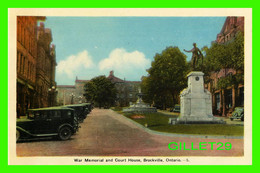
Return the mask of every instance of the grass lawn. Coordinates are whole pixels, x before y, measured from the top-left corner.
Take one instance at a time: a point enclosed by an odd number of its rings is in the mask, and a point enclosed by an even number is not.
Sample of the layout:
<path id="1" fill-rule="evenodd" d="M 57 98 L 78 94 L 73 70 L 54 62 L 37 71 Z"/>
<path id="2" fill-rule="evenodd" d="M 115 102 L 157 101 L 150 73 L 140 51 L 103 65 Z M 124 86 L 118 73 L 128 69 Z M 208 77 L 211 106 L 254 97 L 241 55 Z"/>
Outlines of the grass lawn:
<path id="1" fill-rule="evenodd" d="M 143 114 L 137 113 L 139 114 L 133 113 L 124 113 L 119 109 L 114 110 L 128 118 L 129 118 L 142 125 L 147 127 L 152 130 L 163 132 L 174 133 L 183 134 L 187 134 L 208 135 L 215 135 L 236 136 L 243 136 L 244 134 L 244 126 L 233 125 L 223 124 L 182 124 L 172 125 L 168 124 L 169 118 L 172 117 L 178 117 L 178 115 L 166 115 L 162 113 L 156 112 L 158 113 L 147 113 Z"/>

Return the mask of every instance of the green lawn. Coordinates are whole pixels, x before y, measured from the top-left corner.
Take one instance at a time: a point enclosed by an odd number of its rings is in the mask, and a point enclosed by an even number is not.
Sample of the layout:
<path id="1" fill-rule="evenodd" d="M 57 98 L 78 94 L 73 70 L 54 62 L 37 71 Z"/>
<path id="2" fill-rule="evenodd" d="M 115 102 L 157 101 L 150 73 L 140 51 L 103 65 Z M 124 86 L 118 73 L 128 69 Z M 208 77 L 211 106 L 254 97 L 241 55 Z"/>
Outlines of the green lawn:
<path id="1" fill-rule="evenodd" d="M 117 109 L 117 112 L 123 115 L 128 118 L 129 118 L 142 125 L 147 127 L 152 130 L 163 132 L 174 133 L 183 134 L 187 134 L 208 135 L 215 135 L 236 136 L 243 136 L 244 134 L 244 126 L 233 125 L 223 124 L 185 124 L 169 125 L 168 122 L 170 117 L 177 117 L 177 115 L 166 115 L 162 113 L 156 112 L 158 113 L 147 113 L 143 114 L 137 113 L 139 114 L 129 113 L 124 113 L 120 110 Z"/>
<path id="2" fill-rule="evenodd" d="M 223 124 L 192 124 L 188 125 L 186 124 L 170 125 L 166 124 L 168 125 L 160 126 L 148 127 L 152 130 L 164 132 L 176 133 L 183 134 L 188 134 L 207 135 L 215 135 L 234 136 L 243 136 L 244 134 L 244 126 L 229 125 Z"/>

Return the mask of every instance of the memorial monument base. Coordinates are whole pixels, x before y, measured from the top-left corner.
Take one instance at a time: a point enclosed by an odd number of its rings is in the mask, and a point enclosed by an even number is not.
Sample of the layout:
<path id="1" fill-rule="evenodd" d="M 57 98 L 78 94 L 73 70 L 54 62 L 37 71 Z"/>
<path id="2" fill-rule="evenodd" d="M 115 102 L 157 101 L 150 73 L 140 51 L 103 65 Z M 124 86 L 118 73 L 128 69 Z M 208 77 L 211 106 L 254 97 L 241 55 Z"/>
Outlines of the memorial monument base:
<path id="1" fill-rule="evenodd" d="M 225 124 L 227 123 L 223 120 L 219 118 L 215 117 L 211 116 L 213 117 L 184 117 L 178 118 L 176 124 Z"/>
<path id="2" fill-rule="evenodd" d="M 205 74 L 199 71 L 192 71 L 192 72 L 188 74 L 188 88 L 185 89 L 181 92 L 180 97 L 181 106 L 180 113 L 180 117 L 176 119 L 170 119 L 169 122 L 171 124 L 225 124 L 226 122 L 220 118 L 216 117 L 213 116 L 212 111 L 212 101 L 211 94 L 208 90 L 204 88 L 204 82 L 203 75 Z"/>

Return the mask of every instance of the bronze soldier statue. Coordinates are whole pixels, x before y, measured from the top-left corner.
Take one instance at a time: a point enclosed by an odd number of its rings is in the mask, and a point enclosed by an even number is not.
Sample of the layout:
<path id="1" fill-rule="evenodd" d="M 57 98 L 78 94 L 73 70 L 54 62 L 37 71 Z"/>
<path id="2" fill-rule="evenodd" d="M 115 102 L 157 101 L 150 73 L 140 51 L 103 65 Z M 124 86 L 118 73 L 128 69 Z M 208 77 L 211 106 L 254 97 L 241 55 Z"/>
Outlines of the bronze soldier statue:
<path id="1" fill-rule="evenodd" d="M 203 62 L 203 55 L 200 50 L 200 49 L 196 47 L 196 43 L 193 43 L 193 47 L 194 45 L 193 49 L 192 49 L 188 51 L 184 49 L 185 52 L 192 52 L 192 59 L 191 59 L 193 70 L 197 69 L 196 68 L 197 63 L 199 58 L 201 57 L 202 59 L 202 64 Z"/>

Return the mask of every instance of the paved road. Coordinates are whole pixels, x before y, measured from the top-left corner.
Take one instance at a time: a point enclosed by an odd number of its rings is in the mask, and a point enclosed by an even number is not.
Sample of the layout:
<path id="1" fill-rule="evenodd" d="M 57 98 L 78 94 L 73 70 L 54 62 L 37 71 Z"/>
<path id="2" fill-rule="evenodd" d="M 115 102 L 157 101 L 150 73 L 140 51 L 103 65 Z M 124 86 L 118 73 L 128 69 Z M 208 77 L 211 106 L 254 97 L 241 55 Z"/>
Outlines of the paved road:
<path id="1" fill-rule="evenodd" d="M 146 132 L 144 129 L 137 126 L 130 120 L 111 110 L 105 109 L 94 109 L 81 125 L 80 131 L 68 141 L 62 141 L 50 139 L 45 139 L 28 141 L 24 141 L 17 143 L 17 155 L 20 156 L 243 156 L 243 139 L 207 139 L 187 137 L 172 137 Z M 194 150 L 190 151 L 184 150 L 169 150 L 168 145 L 170 142 L 185 143 L 188 149 L 193 141 L 194 148 L 198 148 L 200 142 L 223 142 L 221 143 L 230 142 L 232 145 L 232 149 L 228 151 L 226 150 L 216 150 L 216 145 L 212 151 L 211 146 L 207 145 L 207 150 Z"/>

